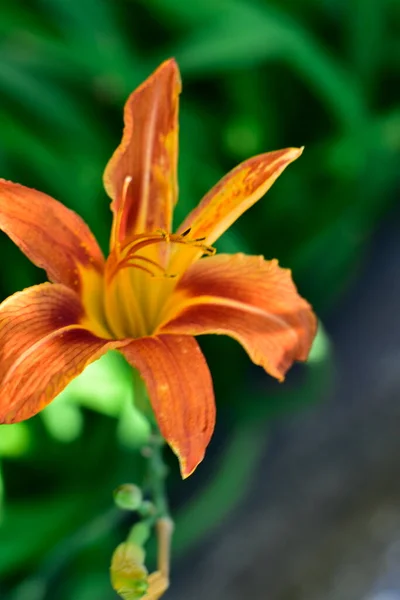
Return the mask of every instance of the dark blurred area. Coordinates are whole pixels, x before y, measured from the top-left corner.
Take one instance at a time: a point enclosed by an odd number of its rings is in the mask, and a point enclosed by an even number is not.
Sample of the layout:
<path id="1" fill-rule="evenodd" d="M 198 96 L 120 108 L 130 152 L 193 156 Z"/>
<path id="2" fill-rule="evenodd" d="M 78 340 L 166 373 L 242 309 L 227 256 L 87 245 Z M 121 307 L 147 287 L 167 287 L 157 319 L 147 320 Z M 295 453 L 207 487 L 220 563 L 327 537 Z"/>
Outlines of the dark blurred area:
<path id="1" fill-rule="evenodd" d="M 400 324 L 397 315 L 400 252 L 398 199 L 400 134 L 399 75 L 399 0 L 139 0 L 12 0 L 0 3 L 0 176 L 46 192 L 81 214 L 107 250 L 111 218 L 108 199 L 102 187 L 102 171 L 121 137 L 123 104 L 129 93 L 167 57 L 176 57 L 183 76 L 180 119 L 179 200 L 176 225 L 219 178 L 239 162 L 255 154 L 288 146 L 305 146 L 304 155 L 287 170 L 263 200 L 241 218 L 217 245 L 220 251 L 262 254 L 291 269 L 300 292 L 312 303 L 322 322 L 308 365 L 294 367 L 282 386 L 257 369 L 234 341 L 216 336 L 200 340 L 213 374 L 218 410 L 217 429 L 205 460 L 189 480 L 181 482 L 175 458 L 169 455 L 171 504 L 176 522 L 171 598 L 302 600 L 393 600 L 400 598 L 399 417 Z M 112 550 L 124 537 L 130 522 L 112 509 L 112 489 L 126 480 L 141 484 L 143 460 L 139 453 L 141 422 L 131 414 L 128 368 L 116 354 L 93 365 L 41 414 L 30 421 L 0 428 L 0 599 L 14 600 L 112 600 L 108 571 Z M 1 297 L 45 280 L 43 274 L 2 234 Z"/>

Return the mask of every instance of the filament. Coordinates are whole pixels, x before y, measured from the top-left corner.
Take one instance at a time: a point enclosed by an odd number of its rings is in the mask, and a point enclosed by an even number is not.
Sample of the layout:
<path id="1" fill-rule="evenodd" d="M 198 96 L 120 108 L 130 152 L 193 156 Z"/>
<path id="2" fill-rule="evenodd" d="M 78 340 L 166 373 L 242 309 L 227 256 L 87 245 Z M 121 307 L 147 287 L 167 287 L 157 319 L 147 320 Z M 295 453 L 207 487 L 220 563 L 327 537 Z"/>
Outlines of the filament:
<path id="1" fill-rule="evenodd" d="M 124 246 L 120 251 L 122 257 L 115 260 L 114 266 L 109 274 L 109 280 L 113 279 L 118 272 L 127 267 L 135 268 L 145 272 L 151 276 L 154 277 L 158 272 L 166 277 L 175 277 L 176 275 L 167 274 L 164 267 L 156 261 L 141 255 L 137 253 L 144 248 L 156 244 L 164 243 L 171 244 L 181 244 L 201 249 L 202 253 L 209 256 L 214 255 L 216 251 L 214 247 L 205 245 L 204 242 L 205 238 L 186 239 L 192 229 L 189 228 L 181 234 L 175 234 L 169 233 L 163 230 L 157 230 L 153 233 L 149 234 L 136 234 L 130 238 L 129 243 Z M 147 264 L 136 264 L 139 262 Z"/>

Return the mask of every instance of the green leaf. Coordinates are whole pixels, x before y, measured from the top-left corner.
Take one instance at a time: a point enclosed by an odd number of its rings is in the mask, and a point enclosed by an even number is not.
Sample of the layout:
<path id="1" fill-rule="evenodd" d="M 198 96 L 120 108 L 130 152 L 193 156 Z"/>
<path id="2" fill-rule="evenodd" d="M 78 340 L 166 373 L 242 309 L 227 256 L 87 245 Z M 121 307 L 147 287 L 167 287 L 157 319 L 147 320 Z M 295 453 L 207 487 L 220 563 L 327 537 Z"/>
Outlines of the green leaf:
<path id="1" fill-rule="evenodd" d="M 65 90 L 61 92 L 53 82 L 33 76 L 8 60 L 2 59 L 2 67 L 0 71 L 0 90 L 10 98 L 14 100 L 21 106 L 35 114 L 48 123 L 56 126 L 62 130 L 77 133 L 81 136 L 87 131 L 87 122 L 80 113 L 77 101 L 67 94 Z"/>
<path id="2" fill-rule="evenodd" d="M 365 94 L 369 96 L 374 92 L 375 81 L 381 61 L 383 57 L 383 50 L 385 46 L 385 29 L 387 14 L 387 0 L 382 0 L 378 2 L 375 0 L 355 0 L 347 5 L 349 29 L 349 43 L 355 75 Z"/>
<path id="3" fill-rule="evenodd" d="M 0 558 L 0 573 L 1 577 L 14 571 L 22 565 L 28 566 L 29 562 L 39 560 L 44 554 L 49 546 L 71 530 L 77 520 L 82 522 L 87 516 L 87 511 L 83 510 L 86 501 L 84 496 L 72 495 L 67 497 L 37 501 L 28 504 L 24 501 L 13 503 L 12 507 L 6 507 L 1 527 Z"/>

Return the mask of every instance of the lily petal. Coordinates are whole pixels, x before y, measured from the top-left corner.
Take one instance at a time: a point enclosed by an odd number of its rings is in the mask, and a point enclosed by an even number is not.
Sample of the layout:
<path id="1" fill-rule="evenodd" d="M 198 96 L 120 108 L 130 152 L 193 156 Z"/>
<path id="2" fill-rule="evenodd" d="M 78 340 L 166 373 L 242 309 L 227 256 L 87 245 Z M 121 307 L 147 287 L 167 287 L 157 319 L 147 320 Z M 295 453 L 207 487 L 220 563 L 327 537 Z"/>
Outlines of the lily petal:
<path id="1" fill-rule="evenodd" d="M 247 256 L 243 254 L 221 255 L 202 259 L 191 266 L 179 283 L 170 304 L 169 312 L 164 315 L 164 324 L 159 327 L 159 333 L 195 335 L 214 333 L 231 336 L 241 343 L 254 363 L 260 365 L 272 376 L 282 381 L 286 372 L 295 360 L 302 361 L 306 360 L 316 332 L 317 320 L 309 304 L 298 294 L 289 270 L 280 268 L 276 260 L 266 261 L 260 256 Z"/>
<path id="2" fill-rule="evenodd" d="M 278 177 L 287 166 L 301 155 L 303 148 L 289 148 L 281 150 L 258 155 L 240 164 L 219 181 L 206 195 L 199 204 L 188 216 L 179 228 L 177 233 L 182 233 L 190 229 L 190 238 L 204 238 L 204 243 L 209 245 L 214 243 L 231 225 L 240 216 L 266 193 Z"/>
<path id="3" fill-rule="evenodd" d="M 130 364 L 137 368 L 147 387 L 151 404 L 155 414 L 161 433 L 178 457 L 183 478 L 188 477 L 201 461 L 214 429 L 215 421 L 215 403 L 211 376 L 205 359 L 195 339 L 184 335 L 160 335 L 136 339 L 120 350 Z"/>
<path id="4" fill-rule="evenodd" d="M 97 274 L 102 272 L 104 261 L 102 253 L 96 241 L 89 228 L 77 214 L 49 196 L 33 189 L 0 179 L 0 227 L 24 253 L 31 261 L 39 267 L 45 269 L 50 280 L 57 283 L 62 283 L 79 292 L 81 285 L 81 274 L 88 270 Z"/>
<path id="5" fill-rule="evenodd" d="M 181 90 L 181 84 L 179 72 L 176 62 L 172 59 L 164 62 L 127 100 L 124 111 L 124 131 L 121 143 L 108 163 L 104 175 L 104 187 L 113 201 L 111 206 L 114 216 L 111 246 L 117 241 L 122 242 L 125 237 L 137 233 L 152 232 L 159 228 L 170 232 L 173 208 L 177 199 L 178 108 L 178 97 Z"/>
<path id="6" fill-rule="evenodd" d="M 0 305 L 0 423 L 11 423 L 27 419 L 34 415 L 52 401 L 72 379 L 82 372 L 86 365 L 98 358 L 109 349 L 119 346 L 122 342 L 110 342 L 98 337 L 79 325 L 84 315 L 84 310 L 77 295 L 64 285 L 47 283 L 29 288 L 10 297 Z"/>

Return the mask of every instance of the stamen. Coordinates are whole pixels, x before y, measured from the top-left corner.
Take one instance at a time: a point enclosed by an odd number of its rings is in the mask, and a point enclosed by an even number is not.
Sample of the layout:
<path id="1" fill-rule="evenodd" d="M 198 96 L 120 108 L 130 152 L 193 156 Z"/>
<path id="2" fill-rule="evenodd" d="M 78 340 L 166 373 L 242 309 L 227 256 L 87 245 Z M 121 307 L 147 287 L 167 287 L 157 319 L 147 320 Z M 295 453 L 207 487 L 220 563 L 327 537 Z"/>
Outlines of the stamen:
<path id="1" fill-rule="evenodd" d="M 149 234 L 137 234 L 131 238 L 132 241 L 122 249 L 122 251 L 131 254 L 135 253 L 139 250 L 147 246 L 166 241 L 166 235 L 165 231 L 163 237 L 161 233 Z M 143 241 L 137 241 L 141 239 Z"/>
<path id="2" fill-rule="evenodd" d="M 153 260 L 149 258 L 142 256 L 134 256 L 129 259 L 131 261 L 140 261 L 145 262 L 148 264 L 152 265 L 155 269 L 159 269 L 160 271 L 164 271 L 163 267 L 160 264 Z"/>
<path id="3" fill-rule="evenodd" d="M 154 270 L 160 270 L 164 275 L 164 270 L 162 266 L 158 263 L 152 259 L 142 256 L 128 255 L 117 263 L 113 271 L 110 276 L 110 279 L 114 277 L 118 271 L 130 266 L 136 268 L 145 272 L 154 277 L 154 271 L 142 265 L 135 264 L 136 262 L 140 261 L 152 266 Z"/>
<path id="4" fill-rule="evenodd" d="M 169 234 L 163 230 L 159 230 L 153 234 L 137 234 L 131 238 L 131 243 L 126 246 L 123 251 L 131 255 L 138 252 L 141 249 L 149 245 L 162 242 L 169 243 L 185 244 L 200 248 L 205 254 L 214 255 L 216 251 L 214 247 L 205 245 L 201 243 L 206 238 L 199 238 L 191 240 L 183 239 L 181 234 Z"/>
<path id="5" fill-rule="evenodd" d="M 129 262 L 123 264 L 119 263 L 117 267 L 113 273 L 111 277 L 112 278 L 116 275 L 118 271 L 122 270 L 124 267 L 128 267 L 131 266 L 142 271 L 146 273 L 152 277 L 154 277 L 154 273 L 149 269 L 141 265 L 134 264 Z"/>
<path id="6" fill-rule="evenodd" d="M 119 250 L 124 257 L 117 261 L 109 275 L 110 281 L 122 268 L 131 267 L 139 269 L 149 274 L 153 277 L 155 276 L 154 269 L 162 272 L 163 276 L 173 278 L 177 275 L 170 275 L 166 273 L 164 267 L 152 259 L 136 254 L 142 249 L 148 246 L 161 243 L 168 243 L 183 244 L 201 249 L 202 253 L 211 256 L 215 254 L 216 250 L 214 247 L 206 245 L 202 243 L 206 238 L 204 237 L 192 239 L 186 239 L 186 236 L 190 233 L 191 229 L 189 228 L 181 234 L 171 234 L 162 229 L 157 230 L 152 234 L 137 234 L 131 237 L 129 243 Z M 139 260 L 151 266 L 153 270 L 142 265 L 136 264 Z M 130 182 L 127 177 L 124 183 L 128 187 Z"/>

